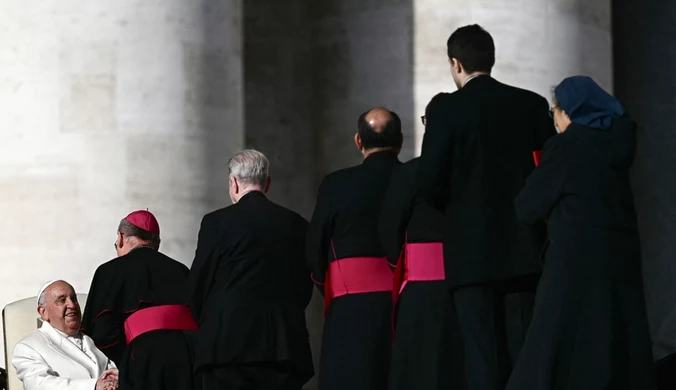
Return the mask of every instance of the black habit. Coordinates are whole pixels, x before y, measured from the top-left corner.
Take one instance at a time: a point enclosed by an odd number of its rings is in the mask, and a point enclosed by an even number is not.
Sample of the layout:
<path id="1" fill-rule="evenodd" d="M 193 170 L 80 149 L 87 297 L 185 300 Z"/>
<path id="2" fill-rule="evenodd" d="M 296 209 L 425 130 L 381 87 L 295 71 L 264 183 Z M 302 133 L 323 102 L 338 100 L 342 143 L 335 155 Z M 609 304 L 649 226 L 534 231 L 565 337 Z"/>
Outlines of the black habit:
<path id="1" fill-rule="evenodd" d="M 361 165 L 337 171 L 325 177 L 320 187 L 307 238 L 307 256 L 314 279 L 321 289 L 324 283 L 328 263 L 340 259 L 358 257 L 385 257 L 377 232 L 378 217 L 393 169 L 400 163 L 395 152 L 382 151 L 369 155 Z M 320 361 L 319 390 L 386 390 L 391 346 L 391 335 L 392 297 L 391 292 L 372 292 L 367 293 L 343 295 L 332 300 L 325 317 Z"/>
<path id="2" fill-rule="evenodd" d="M 513 202 L 534 167 L 533 151 L 541 150 L 546 140 L 555 133 L 546 99 L 532 92 L 505 85 L 485 74 L 468 81 L 465 86 L 452 94 L 442 93 L 433 98 L 426 110 L 427 123 L 418 173 L 422 196 L 445 213 L 444 257 L 447 282 L 451 288 L 465 345 L 465 356 L 469 389 L 498 389 L 506 383 L 511 364 L 517 357 L 532 311 L 534 287 L 541 269 L 540 257 L 545 241 L 545 227 L 543 223 L 529 226 L 518 221 Z"/>
<path id="3" fill-rule="evenodd" d="M 132 314 L 139 309 L 160 305 L 188 304 L 188 267 L 149 247 L 137 247 L 125 255 L 112 260 L 98 267 L 93 278 L 83 316 L 83 332 L 91 337 L 99 349 L 117 364 L 120 371 L 119 389 L 169 390 L 187 390 L 195 388 L 192 375 L 193 367 L 195 333 L 172 330 L 157 330 L 140 335 L 127 346 L 125 338 L 124 322 Z"/>
<path id="4" fill-rule="evenodd" d="M 389 390 L 416 390 L 420 389 L 435 390 L 456 390 L 464 388 L 464 363 L 462 359 L 462 346 L 454 307 L 445 281 L 408 282 L 396 304 L 395 331 L 389 379 Z M 443 242 L 444 215 L 429 205 L 419 196 L 416 175 L 419 159 L 415 158 L 395 169 L 382 208 L 378 225 L 380 239 L 389 262 L 395 267 L 405 243 L 422 243 Z"/>
<path id="5" fill-rule="evenodd" d="M 516 201 L 516 210 L 524 221 L 530 224 L 548 218 L 548 244 L 542 278 L 538 287 L 534 315 L 521 355 L 508 386 L 509 390 L 536 389 L 606 389 L 649 390 L 654 388 L 655 383 L 643 290 L 639 241 L 632 189 L 628 174 L 635 155 L 635 124 L 627 119 L 616 119 L 610 130 L 599 130 L 572 123 L 565 132 L 552 138 L 546 144 L 541 165 L 533 173 Z"/>
<path id="6" fill-rule="evenodd" d="M 191 304 L 200 325 L 196 365 L 206 389 L 298 389 L 313 376 L 314 372 L 304 310 L 312 297 L 312 284 L 304 253 L 307 221 L 297 214 L 268 200 L 262 192 L 253 191 L 244 195 L 237 203 L 206 215 L 202 221 L 195 258 L 190 272 Z"/>

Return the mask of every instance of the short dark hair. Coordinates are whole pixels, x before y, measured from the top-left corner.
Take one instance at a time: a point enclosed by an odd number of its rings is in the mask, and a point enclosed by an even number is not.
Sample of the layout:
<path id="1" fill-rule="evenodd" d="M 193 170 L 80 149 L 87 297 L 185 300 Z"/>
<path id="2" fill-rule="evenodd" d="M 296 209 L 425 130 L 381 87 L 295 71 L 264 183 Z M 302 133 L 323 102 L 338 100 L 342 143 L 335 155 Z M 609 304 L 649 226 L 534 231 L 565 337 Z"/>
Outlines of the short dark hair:
<path id="1" fill-rule="evenodd" d="M 398 115 L 394 112 L 390 111 L 391 118 L 380 132 L 375 131 L 365 119 L 370 110 L 360 114 L 358 121 L 358 133 L 365 151 L 366 150 L 377 148 L 401 148 L 403 143 L 403 136 L 401 128 L 401 121 Z"/>
<path id="2" fill-rule="evenodd" d="M 153 246 L 158 247 L 160 242 L 160 237 L 159 235 L 140 228 L 132 224 L 125 219 L 121 219 L 118 230 L 122 235 L 129 237 L 136 237 L 142 240 L 151 242 Z"/>
<path id="3" fill-rule="evenodd" d="M 486 72 L 490 72 L 495 63 L 495 49 L 494 42 L 490 34 L 479 25 L 475 24 L 458 28 L 449 38 L 447 42 L 447 50 L 449 59 L 454 58 L 460 62 L 467 73 L 472 73 L 477 71 Z"/>

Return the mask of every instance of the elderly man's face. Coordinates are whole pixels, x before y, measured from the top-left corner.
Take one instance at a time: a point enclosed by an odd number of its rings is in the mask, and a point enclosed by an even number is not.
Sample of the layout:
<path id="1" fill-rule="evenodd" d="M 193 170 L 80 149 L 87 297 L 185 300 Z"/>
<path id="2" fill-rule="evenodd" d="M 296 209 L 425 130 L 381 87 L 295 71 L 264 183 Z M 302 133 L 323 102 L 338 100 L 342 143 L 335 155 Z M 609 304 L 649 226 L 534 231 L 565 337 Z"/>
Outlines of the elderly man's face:
<path id="1" fill-rule="evenodd" d="M 38 311 L 44 321 L 48 322 L 52 327 L 69 335 L 74 335 L 80 330 L 81 324 L 81 312 L 75 291 L 72 286 L 65 282 L 61 281 L 57 281 L 48 287 L 45 292 L 44 306 L 38 307 Z"/>

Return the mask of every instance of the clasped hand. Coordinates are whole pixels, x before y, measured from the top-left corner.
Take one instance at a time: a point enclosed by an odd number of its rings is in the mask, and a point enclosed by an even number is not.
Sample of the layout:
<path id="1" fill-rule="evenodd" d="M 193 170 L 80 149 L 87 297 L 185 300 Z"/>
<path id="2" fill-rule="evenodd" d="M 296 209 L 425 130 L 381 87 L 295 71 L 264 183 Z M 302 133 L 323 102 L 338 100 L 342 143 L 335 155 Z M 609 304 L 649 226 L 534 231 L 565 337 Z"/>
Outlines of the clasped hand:
<path id="1" fill-rule="evenodd" d="M 118 387 L 119 374 L 118 369 L 107 369 L 97 381 L 95 390 L 116 390 Z"/>

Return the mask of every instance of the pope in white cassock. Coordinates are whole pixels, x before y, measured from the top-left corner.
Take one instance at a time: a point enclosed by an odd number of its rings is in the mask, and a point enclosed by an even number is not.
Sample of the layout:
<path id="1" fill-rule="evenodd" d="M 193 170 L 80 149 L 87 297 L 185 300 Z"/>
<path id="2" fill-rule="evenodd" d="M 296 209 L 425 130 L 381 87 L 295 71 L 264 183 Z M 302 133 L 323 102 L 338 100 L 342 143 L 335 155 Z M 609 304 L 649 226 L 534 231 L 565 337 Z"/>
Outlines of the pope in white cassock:
<path id="1" fill-rule="evenodd" d="M 92 339 L 80 332 L 81 320 L 81 311 L 73 286 L 60 280 L 45 283 L 38 294 L 37 310 L 43 321 L 42 326 L 21 340 L 14 348 L 12 354 L 12 363 L 16 369 L 17 375 L 22 382 L 25 390 L 113 390 L 117 388 L 118 374 L 115 364 L 96 348 Z"/>

